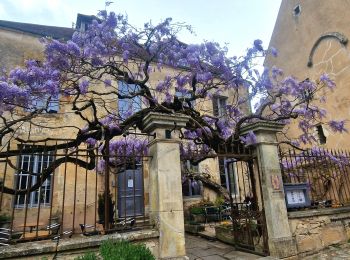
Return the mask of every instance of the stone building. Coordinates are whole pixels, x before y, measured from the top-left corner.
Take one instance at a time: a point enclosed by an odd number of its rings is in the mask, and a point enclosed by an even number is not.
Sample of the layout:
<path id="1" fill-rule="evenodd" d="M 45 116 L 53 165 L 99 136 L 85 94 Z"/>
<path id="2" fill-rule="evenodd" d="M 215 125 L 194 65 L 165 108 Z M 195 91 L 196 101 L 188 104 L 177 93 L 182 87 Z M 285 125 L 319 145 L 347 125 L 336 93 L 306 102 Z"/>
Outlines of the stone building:
<path id="1" fill-rule="evenodd" d="M 349 89 L 350 85 L 350 55 L 348 43 L 348 37 L 350 37 L 350 30 L 349 26 L 350 18 L 346 11 L 350 5 L 350 1 L 344 0 L 321 1 L 317 0 L 282 0 L 279 12 L 269 46 L 278 49 L 278 57 L 268 57 L 265 61 L 265 65 L 270 67 L 274 66 L 283 69 L 285 76 L 292 75 L 302 81 L 308 78 L 313 79 L 317 79 L 324 73 L 328 74 L 335 81 L 337 86 L 334 91 L 327 90 L 325 94 L 327 101 L 325 104 L 321 104 L 328 112 L 327 120 L 331 119 L 338 120 L 344 119 L 348 121 L 350 113 L 349 107 L 350 103 L 350 93 Z M 318 140 L 320 145 L 327 148 L 341 148 L 350 149 L 350 144 L 349 133 L 339 134 L 334 134 L 329 130 L 328 126 L 320 122 L 315 128 L 314 135 Z M 290 136 L 294 136 L 298 131 L 294 126 L 289 131 Z"/>
<path id="2" fill-rule="evenodd" d="M 70 163 L 65 166 L 60 166 L 49 180 L 44 183 L 40 194 L 36 192 L 28 197 L 16 195 L 15 202 L 11 196 L 4 194 L 1 200 L 1 211 L 14 215 L 14 226 L 21 226 L 25 221 L 27 225 L 37 223 L 38 214 L 40 210 L 40 225 L 48 225 L 47 219 L 51 216 L 59 217 L 64 219 L 64 227 L 72 227 L 79 230 L 79 223 L 94 224 L 96 217 L 95 212 L 98 202 L 98 196 L 104 189 L 104 175 L 77 167 Z M 66 40 L 70 39 L 75 30 L 71 28 L 66 28 L 4 21 L 0 21 L 0 65 L 8 69 L 22 65 L 28 59 L 39 60 L 43 58 L 43 47 L 39 40 L 43 37 L 51 37 L 58 40 Z M 49 103 L 49 113 L 44 114 L 35 119 L 35 125 L 27 123 L 20 126 L 20 137 L 25 139 L 30 135 L 32 139 L 55 138 L 59 139 L 63 138 L 67 139 L 74 138 L 77 130 L 70 126 L 72 121 L 76 126 L 83 127 L 83 122 L 70 113 L 67 105 L 70 101 L 68 97 L 61 97 Z M 20 165 L 17 170 L 8 168 L 5 183 L 8 187 L 23 188 L 35 180 L 20 170 L 34 169 L 38 174 L 42 165 L 48 164 L 54 158 L 48 153 L 36 155 L 24 154 L 18 158 L 14 157 L 10 158 L 14 165 Z M 226 158 L 207 159 L 196 166 L 192 165 L 188 162 L 183 162 L 184 166 L 194 171 L 205 172 L 209 174 L 212 180 L 227 188 L 230 180 L 235 198 L 240 196 L 239 190 L 242 183 L 237 180 L 237 173 L 229 172 L 224 166 Z M 183 178 L 182 188 L 185 209 L 193 204 L 206 200 L 215 201 L 217 194 L 206 188 L 199 182 L 194 179 Z M 134 193 L 132 201 L 137 204 L 138 209 L 133 209 L 138 215 L 148 214 L 149 206 L 148 180 L 147 157 L 143 162 L 143 171 L 137 171 L 137 176 L 133 176 L 136 186 L 141 188 L 139 195 Z M 212 101 L 199 104 L 198 110 L 213 111 L 214 115 L 219 116 L 223 115 L 226 103 L 231 99 L 228 92 L 225 96 L 215 97 Z M 115 217 L 127 215 L 123 206 L 126 201 L 118 202 L 118 192 L 123 184 L 116 175 L 111 178 L 110 187 L 115 207 Z M 93 17 L 79 14 L 77 21 L 77 28 L 84 30 Z M 154 73 L 151 81 L 154 82 L 168 74 L 174 73 L 175 68 L 165 68 L 161 73 Z M 118 103 L 115 96 L 106 98 L 109 107 L 116 109 L 128 104 Z M 122 87 L 121 83 L 115 82 L 116 86 Z M 18 143 L 12 143 L 11 147 L 16 147 Z M 52 144 L 56 141 L 49 141 L 45 144 Z M 18 111 L 19 115 L 23 115 L 24 111 Z M 128 171 L 124 171 L 124 176 L 128 175 Z M 24 206 L 26 200 L 28 200 L 28 206 Z M 2 169 L 7 166 L 1 165 Z M 39 211 L 38 206 L 42 207 Z"/>

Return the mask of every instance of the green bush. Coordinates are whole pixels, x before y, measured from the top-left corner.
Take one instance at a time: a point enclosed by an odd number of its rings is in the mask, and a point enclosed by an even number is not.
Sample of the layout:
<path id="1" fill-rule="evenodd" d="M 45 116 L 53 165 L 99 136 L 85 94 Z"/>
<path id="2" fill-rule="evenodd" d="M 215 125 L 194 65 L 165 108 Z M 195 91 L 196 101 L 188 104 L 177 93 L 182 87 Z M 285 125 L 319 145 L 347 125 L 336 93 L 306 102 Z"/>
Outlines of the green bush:
<path id="1" fill-rule="evenodd" d="M 11 221 L 11 217 L 9 215 L 5 214 L 0 214 L 0 222 L 7 222 Z"/>
<path id="2" fill-rule="evenodd" d="M 127 241 L 122 241 L 114 242 L 110 240 L 102 242 L 99 250 L 101 255 L 102 259 L 107 260 L 155 260 L 155 258 L 152 254 L 150 250 L 144 245 L 138 244 L 132 244 Z M 95 254 L 91 252 L 74 259 L 77 260 L 95 260 L 99 259 Z"/>
<path id="3" fill-rule="evenodd" d="M 220 207 L 225 203 L 225 200 L 223 196 L 218 196 L 215 201 L 214 204 L 215 206 Z"/>
<path id="4" fill-rule="evenodd" d="M 139 244 L 132 244 L 126 241 L 122 241 L 114 242 L 110 240 L 106 240 L 108 241 L 103 242 L 100 248 L 100 253 L 103 259 L 107 260 L 154 260 L 155 258 L 152 254 L 150 250 L 143 245 Z"/>
<path id="5" fill-rule="evenodd" d="M 194 207 L 190 208 L 190 213 L 194 215 L 199 215 L 204 214 L 204 208 L 200 207 Z"/>

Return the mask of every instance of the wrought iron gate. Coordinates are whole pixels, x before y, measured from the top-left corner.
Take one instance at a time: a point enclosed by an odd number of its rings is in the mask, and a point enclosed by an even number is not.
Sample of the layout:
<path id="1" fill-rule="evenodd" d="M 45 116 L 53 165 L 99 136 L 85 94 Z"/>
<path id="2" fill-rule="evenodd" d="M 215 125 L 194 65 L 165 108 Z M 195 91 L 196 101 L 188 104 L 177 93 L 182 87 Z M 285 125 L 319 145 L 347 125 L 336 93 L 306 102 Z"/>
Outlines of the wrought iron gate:
<path id="1" fill-rule="evenodd" d="M 232 231 L 236 248 L 243 251 L 247 251 L 261 255 L 269 255 L 268 248 L 268 240 L 261 186 L 260 175 L 257 168 L 254 163 L 254 157 L 250 154 L 236 156 L 232 156 L 232 158 L 228 159 L 228 154 L 225 155 L 225 172 L 227 172 L 229 176 L 228 180 L 229 182 L 228 188 L 230 195 L 230 203 L 232 226 Z"/>

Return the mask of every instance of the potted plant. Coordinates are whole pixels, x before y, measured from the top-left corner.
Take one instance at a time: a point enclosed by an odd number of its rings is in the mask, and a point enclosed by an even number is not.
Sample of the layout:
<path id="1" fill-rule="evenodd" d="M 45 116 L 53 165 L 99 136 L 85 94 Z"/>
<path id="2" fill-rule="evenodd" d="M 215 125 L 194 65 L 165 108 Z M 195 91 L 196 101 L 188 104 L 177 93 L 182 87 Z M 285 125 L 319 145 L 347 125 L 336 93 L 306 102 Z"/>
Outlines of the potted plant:
<path id="1" fill-rule="evenodd" d="M 225 221 L 220 224 L 221 225 L 216 225 L 215 228 L 215 234 L 217 239 L 219 240 L 227 243 L 233 245 L 235 244 L 235 241 L 233 233 L 232 222 L 230 221 Z"/>
<path id="2" fill-rule="evenodd" d="M 204 223 L 205 221 L 205 213 L 204 208 L 196 206 L 192 206 L 194 207 L 191 207 L 189 211 L 190 211 L 191 220 L 198 223 Z"/>

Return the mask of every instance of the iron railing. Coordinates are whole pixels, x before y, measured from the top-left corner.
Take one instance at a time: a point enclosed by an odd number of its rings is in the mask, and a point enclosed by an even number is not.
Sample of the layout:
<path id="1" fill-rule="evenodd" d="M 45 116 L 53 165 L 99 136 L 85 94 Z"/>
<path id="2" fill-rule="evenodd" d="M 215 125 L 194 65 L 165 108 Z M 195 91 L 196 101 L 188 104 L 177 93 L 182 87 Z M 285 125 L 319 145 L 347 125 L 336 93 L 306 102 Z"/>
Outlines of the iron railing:
<path id="1" fill-rule="evenodd" d="M 102 154 L 100 146 L 91 148 L 85 145 L 73 148 L 64 147 L 70 140 L 45 141 L 25 144 L 19 143 L 7 147 L 8 151 L 6 157 L 0 160 L 0 216 L 0 224 L 4 226 L 7 221 L 8 236 L 10 243 L 52 238 L 58 234 L 62 236 L 68 232 L 71 235 L 82 234 L 87 236 L 91 235 L 139 229 L 150 225 L 148 219 L 145 205 L 148 204 L 148 192 L 144 188 L 144 182 L 148 180 L 148 156 L 142 151 L 138 150 L 125 155 L 108 153 Z M 54 233 L 50 227 L 57 223 L 59 228 Z M 38 188 L 28 189 L 37 183 L 39 183 Z M 59 166 L 54 164 L 59 162 Z"/>
<path id="2" fill-rule="evenodd" d="M 304 151 L 292 149 L 280 151 L 280 158 L 283 180 L 284 183 L 290 183 L 294 184 L 299 183 L 306 183 L 308 187 L 308 194 L 311 200 L 311 207 L 338 207 L 350 205 L 350 174 L 349 152 L 345 151 L 338 151 L 318 148 Z"/>

